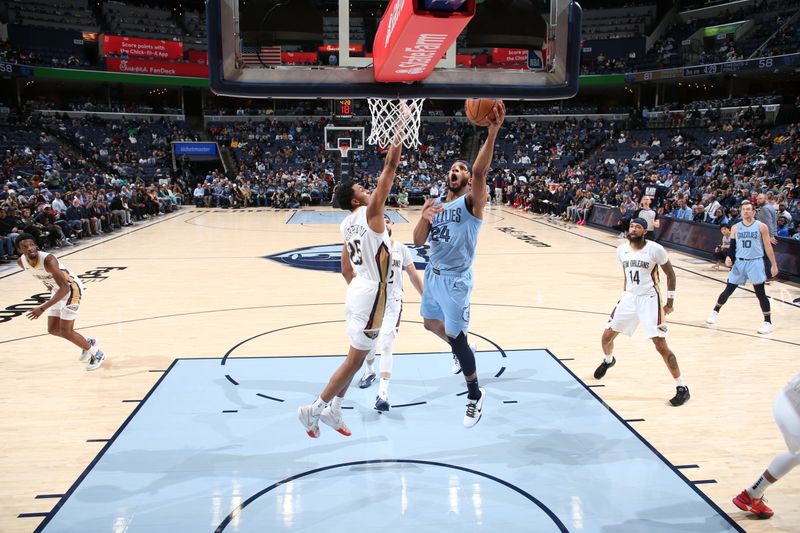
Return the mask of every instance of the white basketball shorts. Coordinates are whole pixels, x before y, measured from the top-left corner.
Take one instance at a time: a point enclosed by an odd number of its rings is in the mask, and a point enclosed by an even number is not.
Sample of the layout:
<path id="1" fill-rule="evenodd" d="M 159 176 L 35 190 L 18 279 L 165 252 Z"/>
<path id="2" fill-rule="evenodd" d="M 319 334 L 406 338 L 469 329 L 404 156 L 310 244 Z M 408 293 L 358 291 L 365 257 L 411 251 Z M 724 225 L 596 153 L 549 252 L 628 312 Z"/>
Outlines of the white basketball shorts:
<path id="1" fill-rule="evenodd" d="M 359 350 L 371 350 L 375 345 L 385 317 L 387 297 L 387 285 L 357 276 L 348 284 L 345 308 L 345 314 L 347 333 L 351 341 L 351 346 Z"/>
<path id="2" fill-rule="evenodd" d="M 632 336 L 640 322 L 647 338 L 662 337 L 667 337 L 667 327 L 663 320 L 660 297 L 657 293 L 638 296 L 625 291 L 610 316 L 607 327 L 617 332 Z"/>

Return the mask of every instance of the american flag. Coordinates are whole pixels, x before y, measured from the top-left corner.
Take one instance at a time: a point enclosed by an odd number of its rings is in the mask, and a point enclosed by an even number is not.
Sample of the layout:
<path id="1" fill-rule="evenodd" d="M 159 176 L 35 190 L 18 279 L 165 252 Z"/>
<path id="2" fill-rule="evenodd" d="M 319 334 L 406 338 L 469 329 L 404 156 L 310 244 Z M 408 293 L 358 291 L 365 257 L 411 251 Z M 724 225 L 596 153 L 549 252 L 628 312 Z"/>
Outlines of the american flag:
<path id="1" fill-rule="evenodd" d="M 243 46 L 241 50 L 242 54 L 242 60 L 245 65 L 259 67 L 265 65 L 281 65 L 281 46 L 264 46 L 260 47 L 254 46 Z"/>

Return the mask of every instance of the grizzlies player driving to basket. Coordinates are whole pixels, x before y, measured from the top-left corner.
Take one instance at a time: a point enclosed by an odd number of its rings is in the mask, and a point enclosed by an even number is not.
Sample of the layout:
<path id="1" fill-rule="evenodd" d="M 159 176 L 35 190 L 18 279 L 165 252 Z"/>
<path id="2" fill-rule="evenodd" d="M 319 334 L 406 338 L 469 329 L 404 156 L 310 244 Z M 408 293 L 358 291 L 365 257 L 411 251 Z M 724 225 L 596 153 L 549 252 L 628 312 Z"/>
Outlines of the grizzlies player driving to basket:
<path id="1" fill-rule="evenodd" d="M 428 199 L 424 204 L 422 216 L 414 230 L 414 245 L 421 246 L 430 241 L 430 261 L 426 268 L 421 307 L 425 328 L 449 343 L 459 368 L 463 371 L 468 390 L 468 400 L 464 423 L 467 428 L 473 427 L 480 420 L 486 392 L 478 383 L 474 350 L 469 346 L 467 337 L 470 315 L 470 298 L 473 285 L 472 270 L 478 234 L 487 200 L 487 173 L 492 160 L 495 141 L 505 116 L 505 105 L 498 100 L 489 116 L 488 135 L 472 166 L 467 161 L 456 161 L 450 168 L 447 181 L 447 196 Z"/>
<path id="2" fill-rule="evenodd" d="M 651 339 L 675 380 L 677 394 L 669 401 L 672 406 L 680 406 L 690 399 L 689 390 L 682 378 L 676 357 L 666 343 L 667 328 L 663 321 L 663 314 L 672 313 L 676 286 L 676 276 L 665 249 L 660 244 L 644 239 L 648 226 L 647 220 L 638 217 L 631 220 L 628 235 L 628 242 L 620 245 L 617 249 L 617 256 L 623 268 L 624 276 L 624 291 L 612 313 L 602 336 L 601 343 L 605 357 L 594 373 L 595 380 L 603 378 L 609 368 L 616 364 L 613 354 L 614 340 L 620 332 L 631 337 L 640 322 L 647 337 Z M 662 298 L 659 289 L 658 266 L 661 266 L 667 277 L 667 300 L 662 310 L 661 304 Z"/>

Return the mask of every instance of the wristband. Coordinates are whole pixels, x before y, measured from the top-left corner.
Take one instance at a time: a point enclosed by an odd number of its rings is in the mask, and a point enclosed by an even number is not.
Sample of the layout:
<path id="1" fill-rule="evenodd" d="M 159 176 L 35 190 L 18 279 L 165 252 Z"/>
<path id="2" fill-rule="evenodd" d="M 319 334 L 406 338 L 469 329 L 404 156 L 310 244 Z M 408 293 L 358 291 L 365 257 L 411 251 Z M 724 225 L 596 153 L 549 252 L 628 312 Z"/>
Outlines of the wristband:
<path id="1" fill-rule="evenodd" d="M 667 291 L 667 298 L 671 300 L 674 300 L 676 291 Z"/>

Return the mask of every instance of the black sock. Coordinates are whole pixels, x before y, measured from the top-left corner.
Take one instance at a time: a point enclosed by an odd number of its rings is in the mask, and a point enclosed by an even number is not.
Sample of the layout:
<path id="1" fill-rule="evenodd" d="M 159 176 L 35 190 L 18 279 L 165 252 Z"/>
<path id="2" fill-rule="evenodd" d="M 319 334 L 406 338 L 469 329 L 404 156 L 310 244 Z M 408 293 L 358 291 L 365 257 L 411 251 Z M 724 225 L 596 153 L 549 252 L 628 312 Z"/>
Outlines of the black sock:
<path id="1" fill-rule="evenodd" d="M 764 317 L 764 322 L 771 323 L 771 314 L 765 314 Z"/>
<path id="2" fill-rule="evenodd" d="M 716 306 L 715 304 L 714 310 L 715 312 L 719 312 L 721 308 L 721 305 L 717 304 Z"/>
<path id="3" fill-rule="evenodd" d="M 467 338 L 464 332 L 462 332 L 456 337 L 449 337 L 452 351 L 459 361 L 465 378 L 476 373 L 476 367 L 475 356 L 468 344 Z"/>
<path id="4" fill-rule="evenodd" d="M 468 390 L 468 396 L 467 394 L 468 399 L 472 400 L 476 400 L 480 398 L 481 394 L 477 378 L 472 381 L 466 381 L 467 386 Z"/>

